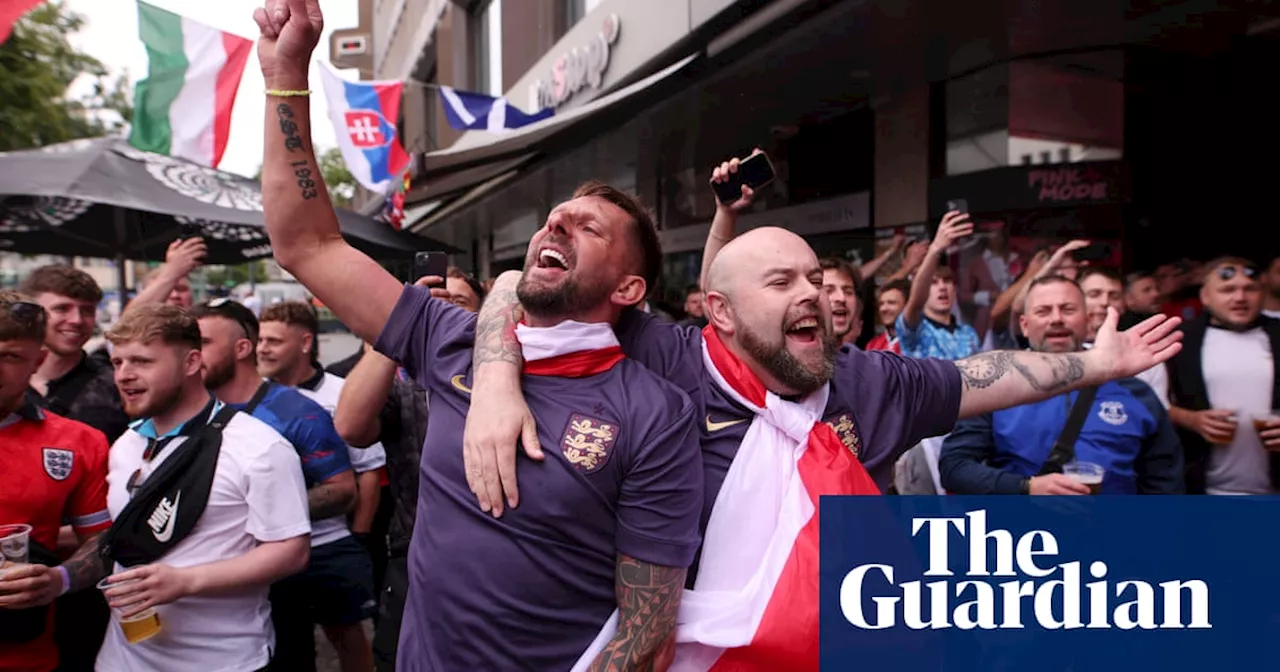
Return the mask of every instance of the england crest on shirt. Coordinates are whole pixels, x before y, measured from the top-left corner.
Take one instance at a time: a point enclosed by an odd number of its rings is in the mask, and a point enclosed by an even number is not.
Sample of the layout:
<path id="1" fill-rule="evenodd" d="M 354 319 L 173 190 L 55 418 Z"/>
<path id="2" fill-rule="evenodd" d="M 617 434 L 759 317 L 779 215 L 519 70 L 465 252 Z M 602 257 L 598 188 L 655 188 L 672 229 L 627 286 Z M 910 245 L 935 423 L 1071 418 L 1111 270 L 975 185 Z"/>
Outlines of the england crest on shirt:
<path id="1" fill-rule="evenodd" d="M 573 414 L 562 438 L 561 449 L 566 459 L 580 472 L 591 473 L 601 468 L 605 463 L 617 438 L 617 426 L 582 414 Z"/>
<path id="2" fill-rule="evenodd" d="M 1117 426 L 1124 425 L 1128 418 L 1123 403 L 1116 401 L 1105 401 L 1101 402 L 1098 417 L 1105 422 L 1112 425 Z"/>
<path id="3" fill-rule="evenodd" d="M 59 481 L 65 480 L 72 472 L 74 461 L 74 453 L 69 450 L 46 447 L 42 449 L 43 455 L 43 465 L 46 472 L 53 479 Z"/>

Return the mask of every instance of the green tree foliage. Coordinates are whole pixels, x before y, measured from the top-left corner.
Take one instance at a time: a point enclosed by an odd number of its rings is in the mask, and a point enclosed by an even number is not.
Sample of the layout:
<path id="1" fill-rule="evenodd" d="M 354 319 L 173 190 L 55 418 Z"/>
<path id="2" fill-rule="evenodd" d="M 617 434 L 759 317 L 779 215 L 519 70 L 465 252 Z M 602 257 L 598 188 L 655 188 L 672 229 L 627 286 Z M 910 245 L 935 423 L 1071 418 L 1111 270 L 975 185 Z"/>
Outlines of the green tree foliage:
<path id="1" fill-rule="evenodd" d="M 132 98 L 127 73 L 113 77 L 99 60 L 74 48 L 67 37 L 81 30 L 84 17 L 66 9 L 60 0 L 50 0 L 30 12 L 16 24 L 12 35 L 0 48 L 0 136 L 0 151 L 27 149 L 76 139 L 117 133 L 131 120 Z M 67 90 L 82 75 L 93 79 L 93 90 L 87 95 L 72 99 Z"/>

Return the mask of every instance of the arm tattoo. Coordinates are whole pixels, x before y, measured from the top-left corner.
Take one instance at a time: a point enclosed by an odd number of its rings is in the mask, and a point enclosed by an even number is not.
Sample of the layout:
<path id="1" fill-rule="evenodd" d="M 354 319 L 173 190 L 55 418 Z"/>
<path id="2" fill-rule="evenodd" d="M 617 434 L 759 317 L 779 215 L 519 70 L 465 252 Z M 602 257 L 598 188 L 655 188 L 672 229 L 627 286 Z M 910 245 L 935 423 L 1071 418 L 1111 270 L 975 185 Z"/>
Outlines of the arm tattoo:
<path id="1" fill-rule="evenodd" d="M 71 584 L 68 588 L 68 592 L 74 592 L 95 586 L 97 582 L 109 575 L 108 562 L 99 553 L 99 543 L 102 537 L 102 532 L 87 539 L 71 557 L 61 564 L 68 572 Z"/>
<path id="2" fill-rule="evenodd" d="M 1082 380 L 1085 373 L 1084 361 L 1077 353 L 1038 353 L 1003 351 L 994 351 L 977 355 L 955 362 L 960 372 L 966 390 L 978 390 L 990 387 L 1005 377 L 1011 370 L 1018 372 L 1036 392 L 1049 393 L 1060 391 Z"/>
<path id="3" fill-rule="evenodd" d="M 307 491 L 310 517 L 314 521 L 346 514 L 350 507 L 353 498 L 346 496 L 336 485 L 327 483 L 319 483 Z"/>
<path id="4" fill-rule="evenodd" d="M 522 317 L 523 312 L 514 289 L 496 288 L 485 300 L 477 321 L 473 361 L 475 366 L 494 361 L 521 365 L 523 361 L 520 346 L 515 334 L 515 328 Z"/>
<path id="5" fill-rule="evenodd" d="M 616 570 L 616 593 L 619 611 L 618 630 L 604 650 L 599 654 L 590 667 L 591 672 L 623 672 L 652 670 L 654 656 L 674 630 L 687 570 L 650 564 L 625 555 L 619 555 Z"/>
<path id="6" fill-rule="evenodd" d="M 304 143 L 298 132 L 298 126 L 294 120 L 295 114 L 290 105 L 281 103 L 276 108 L 280 129 L 285 138 L 284 146 L 290 153 L 304 150 Z M 301 190 L 302 197 L 307 200 L 313 199 L 318 196 L 317 184 L 314 179 L 318 171 L 312 170 L 309 160 L 300 160 L 291 163 L 298 186 Z"/>

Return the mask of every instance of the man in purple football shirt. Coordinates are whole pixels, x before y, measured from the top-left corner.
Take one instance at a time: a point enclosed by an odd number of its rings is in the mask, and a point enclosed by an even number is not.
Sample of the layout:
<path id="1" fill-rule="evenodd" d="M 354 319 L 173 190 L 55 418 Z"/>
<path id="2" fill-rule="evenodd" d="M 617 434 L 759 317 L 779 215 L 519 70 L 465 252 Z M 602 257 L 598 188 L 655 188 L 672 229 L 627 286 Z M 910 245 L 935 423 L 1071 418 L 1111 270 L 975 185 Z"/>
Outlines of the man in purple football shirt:
<path id="1" fill-rule="evenodd" d="M 685 575 L 699 544 L 697 516 L 703 501 L 703 479 L 691 400 L 676 387 L 622 354 L 611 323 L 642 301 L 662 264 L 654 222 L 635 199 L 597 182 L 582 186 L 571 200 L 556 207 L 530 244 L 525 272 L 507 304 L 523 302 L 525 322 L 511 334 L 510 348 L 525 362 L 521 382 L 539 433 L 526 440 L 560 448 L 515 468 L 538 503 L 497 521 L 476 509 L 464 470 L 461 431 L 471 400 L 472 349 L 478 337 L 476 315 L 431 296 L 426 288 L 403 286 L 381 266 L 344 242 L 315 161 L 305 94 L 309 59 L 323 29 L 317 0 L 291 0 L 254 13 L 263 35 L 258 46 L 269 100 L 263 173 L 265 221 L 276 259 L 360 337 L 403 366 L 431 393 L 429 424 L 422 457 L 419 514 L 410 550 L 410 592 L 400 638 L 399 670 L 530 669 L 647 669 L 673 630 Z M 593 659 L 599 634 L 616 623 L 616 629 Z"/>
<path id="2" fill-rule="evenodd" d="M 785 397 L 801 396 L 830 381 L 831 390 L 823 418 L 863 464 L 882 491 L 891 480 L 893 465 L 900 455 L 923 438 L 947 433 L 958 419 L 1025 404 L 1142 371 L 1173 356 L 1180 347 L 1176 319 L 1153 318 L 1119 334 L 1113 316 L 1098 347 L 1084 353 L 986 352 L 962 360 L 908 359 L 883 353 L 844 349 L 836 353 L 823 346 L 832 333 L 818 258 L 802 237 L 770 226 L 733 238 L 739 205 L 752 195 L 745 185 L 741 202 L 718 205 L 705 248 L 703 266 L 706 317 L 730 347 L 772 391 Z M 525 451 L 536 457 L 539 449 L 528 441 L 531 420 L 520 397 L 518 355 L 508 344 L 521 308 L 509 301 L 518 275 L 508 272 L 499 277 L 480 317 L 474 404 L 468 417 L 465 444 L 469 478 L 483 510 L 499 515 L 520 500 L 514 471 L 516 435 L 523 432 Z M 616 328 L 625 352 L 686 391 L 696 403 L 706 479 L 703 526 L 753 415 L 711 383 L 702 359 L 702 330 L 657 321 L 639 312 L 624 315 Z M 735 159 L 713 171 L 713 180 L 726 180 L 739 161 Z M 796 328 L 794 317 L 820 315 L 817 327 Z"/>

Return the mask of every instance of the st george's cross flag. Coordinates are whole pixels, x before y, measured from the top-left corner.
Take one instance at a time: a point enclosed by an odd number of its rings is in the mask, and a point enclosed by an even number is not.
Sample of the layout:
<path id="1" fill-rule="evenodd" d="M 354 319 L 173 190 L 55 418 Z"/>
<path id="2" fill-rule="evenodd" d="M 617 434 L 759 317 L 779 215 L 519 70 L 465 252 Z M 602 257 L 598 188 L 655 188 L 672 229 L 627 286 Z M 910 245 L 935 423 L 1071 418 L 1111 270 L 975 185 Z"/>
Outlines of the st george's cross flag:
<path id="1" fill-rule="evenodd" d="M 29 11 L 41 4 L 44 0 L 2 0 L 0 4 L 0 44 L 4 43 L 9 37 L 16 22 Z"/>
<path id="2" fill-rule="evenodd" d="M 704 330 L 703 360 L 710 377 L 725 394 L 756 413 L 715 500 L 702 545 L 694 588 L 683 593 L 676 629 L 676 653 L 670 672 L 817 672 L 819 668 L 819 498 L 824 495 L 880 495 L 879 489 L 861 464 L 822 417 L 830 392 L 829 384 L 792 403 L 768 391 L 756 375 L 726 347 L 710 326 Z M 573 670 L 584 669 L 615 633 L 618 616 L 616 612 Z"/>
<path id="3" fill-rule="evenodd" d="M 386 194 L 390 186 L 399 183 L 411 160 L 396 133 L 404 83 L 397 81 L 345 81 L 329 63 L 320 60 L 320 68 L 329 114 L 343 159 L 352 175 L 361 186 L 380 194 Z"/>
<path id="4" fill-rule="evenodd" d="M 232 111 L 245 66 L 253 46 L 252 40 L 225 32 L 143 2 L 138 2 L 139 33 L 149 56 L 148 77 L 137 84 L 130 143 L 138 149 L 185 159 L 204 166 L 217 167 L 226 149 L 230 133 Z"/>

